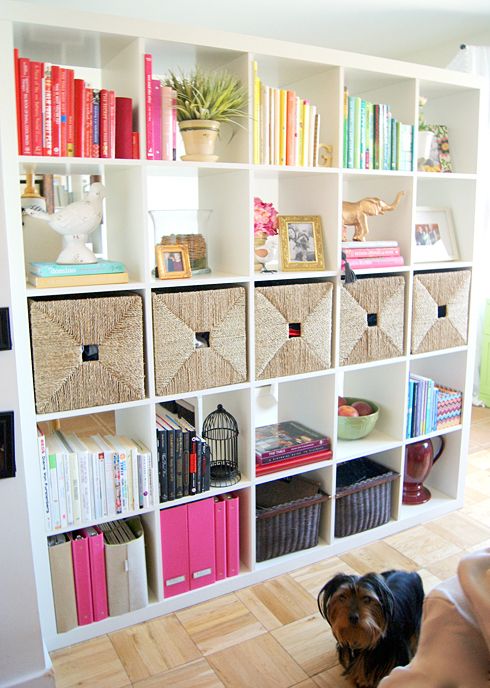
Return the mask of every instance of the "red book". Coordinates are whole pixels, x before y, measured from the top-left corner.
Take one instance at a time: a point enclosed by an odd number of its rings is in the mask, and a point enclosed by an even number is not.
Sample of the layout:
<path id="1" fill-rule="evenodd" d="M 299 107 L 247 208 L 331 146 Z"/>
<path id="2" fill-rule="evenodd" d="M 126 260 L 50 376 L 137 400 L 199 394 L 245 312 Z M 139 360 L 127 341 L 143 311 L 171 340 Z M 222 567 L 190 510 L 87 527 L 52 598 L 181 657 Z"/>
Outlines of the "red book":
<path id="1" fill-rule="evenodd" d="M 31 147 L 33 155 L 43 155 L 43 123 L 42 100 L 42 82 L 44 67 L 43 63 L 34 61 L 30 62 L 30 81 L 31 125 Z"/>
<path id="2" fill-rule="evenodd" d="M 132 135 L 132 158 L 135 159 L 139 159 L 140 157 L 140 151 L 139 132 L 133 130 Z"/>
<path id="3" fill-rule="evenodd" d="M 51 66 L 45 63 L 44 76 L 42 87 L 42 98 L 43 120 L 44 127 L 43 138 L 43 155 L 48 156 L 53 156 L 52 143 L 52 89 Z"/>
<path id="4" fill-rule="evenodd" d="M 67 156 L 67 107 L 68 103 L 67 84 L 67 70 L 60 67 L 60 154 L 63 158 Z"/>
<path id="5" fill-rule="evenodd" d="M 74 79 L 74 157 L 84 157 L 84 137 L 85 115 L 85 81 L 81 79 Z"/>
<path id="6" fill-rule="evenodd" d="M 60 67 L 54 64 L 51 69 L 52 111 L 52 156 L 60 156 L 61 152 L 61 82 L 61 78 Z"/>
<path id="7" fill-rule="evenodd" d="M 84 131 L 84 157 L 92 158 L 92 140 L 93 118 L 93 108 L 92 104 L 93 98 L 93 89 L 89 88 L 85 88 L 85 108 Z"/>
<path id="8" fill-rule="evenodd" d="M 110 136 L 109 127 L 109 91 L 106 89 L 101 89 L 100 94 L 100 157 L 105 158 L 109 157 Z"/>
<path id="9" fill-rule="evenodd" d="M 116 106 L 115 99 L 116 99 L 114 90 L 109 90 L 109 157 L 114 159 L 115 155 L 115 148 L 116 126 Z"/>
<path id="10" fill-rule="evenodd" d="M 145 114 L 146 136 L 146 158 L 151 160 L 154 159 L 153 142 L 153 129 L 152 106 L 152 54 L 144 54 L 144 61 L 145 93 Z"/>
<path id="11" fill-rule="evenodd" d="M 332 458 L 333 454 L 332 450 L 327 450 L 313 453 L 279 461 L 268 464 L 256 465 L 256 474 L 257 476 L 271 473 L 307 464 L 328 460 Z"/>
<path id="12" fill-rule="evenodd" d="M 18 151 L 20 155 L 22 151 L 21 126 L 21 99 L 20 86 L 19 63 L 19 53 L 18 48 L 14 48 L 14 72 L 15 78 L 16 100 L 17 125 L 18 145 Z"/>
<path id="13" fill-rule="evenodd" d="M 346 248 L 342 250 L 348 260 L 356 258 L 364 258 L 387 257 L 400 256 L 400 247 L 396 247 L 363 248 Z"/>
<path id="14" fill-rule="evenodd" d="M 388 267 L 398 267 L 404 265 L 404 258 L 401 256 L 394 256 L 388 257 L 348 259 L 348 262 L 352 270 L 359 269 L 377 268 Z M 344 261 L 342 261 L 342 270 L 344 267 Z"/>
<path id="15" fill-rule="evenodd" d="M 21 141 L 21 154 L 26 155 L 32 155 L 31 123 L 30 82 L 30 61 L 26 58 L 19 58 L 19 73 L 20 95 L 21 116 L 20 119 Z"/>
<path id="16" fill-rule="evenodd" d="M 287 90 L 287 101 L 286 106 L 287 110 L 286 133 L 286 165 L 296 165 L 296 92 Z"/>
<path id="17" fill-rule="evenodd" d="M 132 99 L 125 97 L 116 97 L 115 100 L 115 158 L 132 159 Z"/>
<path id="18" fill-rule="evenodd" d="M 71 157 L 74 156 L 74 139 L 75 135 L 74 130 L 74 113 L 75 109 L 74 98 L 74 69 L 66 69 L 67 105 L 66 111 L 67 123 L 67 155 Z"/>

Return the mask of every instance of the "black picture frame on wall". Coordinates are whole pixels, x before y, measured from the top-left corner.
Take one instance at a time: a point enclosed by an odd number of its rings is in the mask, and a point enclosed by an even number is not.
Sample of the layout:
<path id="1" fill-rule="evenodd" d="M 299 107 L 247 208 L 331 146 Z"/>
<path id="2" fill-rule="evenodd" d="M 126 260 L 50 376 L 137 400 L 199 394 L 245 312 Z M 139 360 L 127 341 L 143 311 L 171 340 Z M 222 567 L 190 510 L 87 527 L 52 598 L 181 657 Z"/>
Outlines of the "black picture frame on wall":
<path id="1" fill-rule="evenodd" d="M 15 456 L 14 427 L 14 411 L 0 412 L 0 479 L 15 477 L 16 473 Z"/>
<path id="2" fill-rule="evenodd" d="M 11 350 L 12 346 L 10 328 L 9 313 L 9 309 L 6 307 L 2 307 L 0 310 L 0 351 Z"/>

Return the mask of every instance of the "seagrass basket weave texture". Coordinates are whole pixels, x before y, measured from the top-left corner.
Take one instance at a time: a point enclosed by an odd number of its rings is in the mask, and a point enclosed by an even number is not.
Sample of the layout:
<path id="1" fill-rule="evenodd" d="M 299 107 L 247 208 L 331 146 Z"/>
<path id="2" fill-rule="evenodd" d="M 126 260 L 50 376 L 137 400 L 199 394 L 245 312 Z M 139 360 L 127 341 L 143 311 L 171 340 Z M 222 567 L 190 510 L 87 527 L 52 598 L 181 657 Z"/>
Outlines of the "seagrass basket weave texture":
<path id="1" fill-rule="evenodd" d="M 470 292 L 471 273 L 468 269 L 455 271 L 415 274 L 414 278 L 411 343 L 411 353 L 420 353 L 465 345 L 467 341 L 469 290 Z"/>
<path id="2" fill-rule="evenodd" d="M 391 516 L 392 492 L 392 482 L 398 477 L 397 473 L 365 457 L 339 464 L 337 468 L 337 485 L 335 499 L 335 526 L 334 531 L 335 537 L 343 537 L 377 527 L 388 522 Z"/>
<path id="3" fill-rule="evenodd" d="M 164 395 L 238 383 L 247 380 L 246 337 L 246 296 L 244 287 L 174 292 L 153 292 L 153 324 L 156 395 Z M 195 346 L 198 339 L 208 342 L 208 346 Z"/>
<path id="4" fill-rule="evenodd" d="M 331 358 L 332 301 L 333 285 L 327 282 L 322 283 L 307 283 L 260 287 L 255 288 L 255 336 L 256 378 L 263 379 L 331 368 Z M 301 325 L 301 336 L 290 337 L 289 328 L 290 323 Z"/>
<path id="5" fill-rule="evenodd" d="M 302 478 L 301 476 L 295 476 L 291 479 L 274 481 L 264 484 L 258 485 L 256 489 L 256 561 L 262 561 L 296 551 L 313 547 L 318 544 L 319 531 L 322 502 L 328 500 L 329 496 L 323 492 L 318 485 Z"/>
<path id="6" fill-rule="evenodd" d="M 122 294 L 112 296 L 77 298 L 29 299 L 29 307 L 36 407 L 37 413 L 44 413 L 130 401 L 144 398 L 143 314 L 141 297 L 137 294 Z"/>
<path id="7" fill-rule="evenodd" d="M 405 279 L 401 276 L 388 276 L 386 277 L 359 279 L 353 283 L 345 285 L 341 290 L 340 347 L 340 365 L 349 365 L 395 357 L 403 355 L 405 291 Z"/>

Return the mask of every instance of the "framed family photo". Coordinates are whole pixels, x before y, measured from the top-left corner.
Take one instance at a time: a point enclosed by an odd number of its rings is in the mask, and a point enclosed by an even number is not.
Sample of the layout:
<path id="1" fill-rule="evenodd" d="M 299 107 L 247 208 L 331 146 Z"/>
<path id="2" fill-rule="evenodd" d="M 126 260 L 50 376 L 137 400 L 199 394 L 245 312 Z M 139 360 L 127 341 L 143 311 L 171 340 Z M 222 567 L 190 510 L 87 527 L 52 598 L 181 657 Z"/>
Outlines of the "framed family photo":
<path id="1" fill-rule="evenodd" d="M 187 247 L 181 244 L 176 244 L 168 245 L 158 244 L 156 247 L 156 260 L 159 279 L 178 279 L 191 277 L 191 271 L 189 253 Z"/>
<path id="2" fill-rule="evenodd" d="M 414 250 L 414 263 L 450 261 L 459 259 L 451 211 L 447 208 L 418 207 L 416 210 L 414 234 L 415 243 Z"/>
<path id="3" fill-rule="evenodd" d="M 278 228 L 280 248 L 281 266 L 283 271 L 317 271 L 325 269 L 325 264 L 321 222 L 320 216 L 312 215 L 301 216 L 278 216 Z"/>

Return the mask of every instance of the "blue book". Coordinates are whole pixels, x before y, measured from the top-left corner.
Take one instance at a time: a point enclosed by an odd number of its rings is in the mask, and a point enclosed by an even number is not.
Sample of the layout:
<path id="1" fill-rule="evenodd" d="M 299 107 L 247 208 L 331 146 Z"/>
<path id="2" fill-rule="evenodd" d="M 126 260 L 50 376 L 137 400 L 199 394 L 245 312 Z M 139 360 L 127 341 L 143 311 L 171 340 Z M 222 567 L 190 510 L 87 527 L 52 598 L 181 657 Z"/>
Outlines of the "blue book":
<path id="1" fill-rule="evenodd" d="M 121 273 L 126 272 L 126 268 L 124 264 L 118 261 L 113 261 L 100 259 L 95 263 L 73 264 L 58 264 L 54 262 L 34 262 L 30 263 L 30 270 L 32 274 L 41 277 L 48 277 L 71 276 L 83 275 L 106 274 Z"/>

